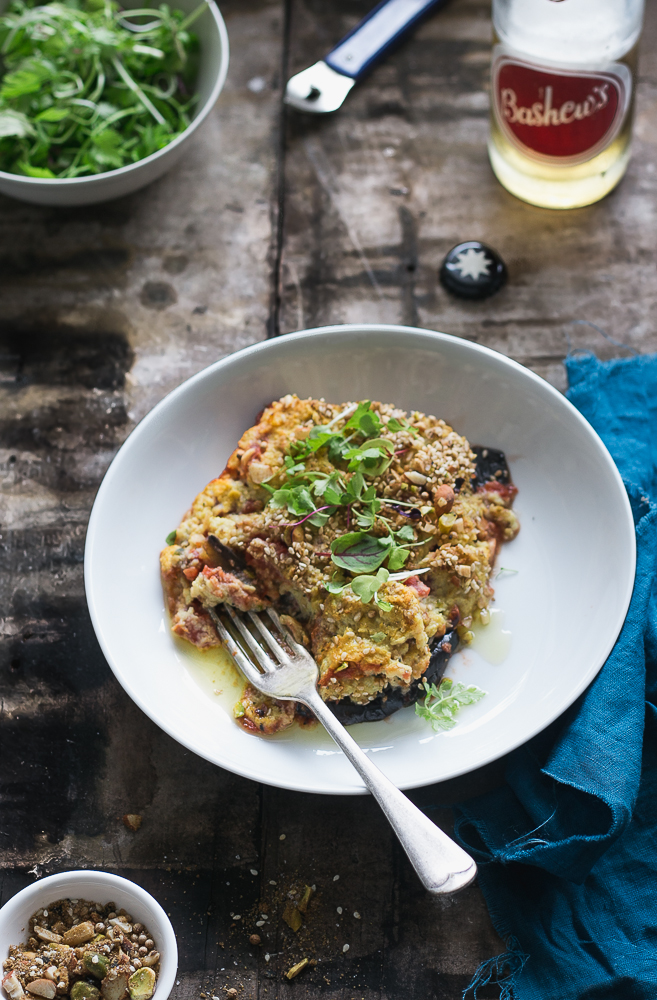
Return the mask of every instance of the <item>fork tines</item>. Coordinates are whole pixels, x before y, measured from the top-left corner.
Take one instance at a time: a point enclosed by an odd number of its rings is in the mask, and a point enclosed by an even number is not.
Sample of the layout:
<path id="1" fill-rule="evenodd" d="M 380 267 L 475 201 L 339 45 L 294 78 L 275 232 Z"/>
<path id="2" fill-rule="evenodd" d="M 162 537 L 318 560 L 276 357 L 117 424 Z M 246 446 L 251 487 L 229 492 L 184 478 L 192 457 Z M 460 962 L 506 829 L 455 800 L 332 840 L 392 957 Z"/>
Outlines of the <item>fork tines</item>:
<path id="1" fill-rule="evenodd" d="M 257 686 L 263 673 L 273 673 L 279 666 L 290 662 L 289 654 L 256 613 L 247 611 L 248 618 L 264 641 L 273 655 L 268 652 L 258 640 L 241 615 L 237 614 L 231 606 L 225 604 L 219 606 L 228 620 L 228 623 L 222 619 L 216 608 L 207 609 L 217 629 L 229 652 L 252 683 Z M 284 639 L 288 641 L 277 614 L 273 609 L 267 609 L 268 614 Z M 253 657 L 247 656 L 242 643 L 237 641 L 233 631 L 237 631 Z M 232 629 L 226 625 L 233 625 Z"/>

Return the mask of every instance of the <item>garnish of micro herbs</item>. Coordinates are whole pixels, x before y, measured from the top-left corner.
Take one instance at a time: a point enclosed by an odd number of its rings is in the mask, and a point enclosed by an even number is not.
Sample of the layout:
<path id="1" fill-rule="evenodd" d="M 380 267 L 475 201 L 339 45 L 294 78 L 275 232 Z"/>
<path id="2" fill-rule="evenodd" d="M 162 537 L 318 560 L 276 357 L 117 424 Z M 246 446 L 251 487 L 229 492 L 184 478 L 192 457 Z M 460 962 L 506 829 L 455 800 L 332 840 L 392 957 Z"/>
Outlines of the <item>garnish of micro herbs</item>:
<path id="1" fill-rule="evenodd" d="M 343 584 L 333 579 L 326 584 L 326 589 L 333 594 L 340 594 L 348 585 L 360 599 L 363 604 L 369 604 L 373 599 L 376 605 L 383 611 L 388 612 L 392 610 L 392 605 L 380 598 L 378 592 L 383 584 L 389 579 L 390 575 L 387 569 L 380 567 L 375 575 L 362 574 L 357 576 L 349 583 Z"/>
<path id="2" fill-rule="evenodd" d="M 435 731 L 452 729 L 456 724 L 455 714 L 463 707 L 477 702 L 487 693 L 473 685 L 466 686 L 461 683 L 454 683 L 450 678 L 444 678 L 439 685 L 424 683 L 426 693 L 424 703 L 416 702 L 415 707 L 416 714 L 430 722 Z"/>
<path id="3" fill-rule="evenodd" d="M 407 421 L 391 418 L 385 425 L 371 407 L 371 401 L 362 401 L 355 409 L 340 431 L 334 429 L 331 424 L 314 426 L 305 440 L 292 444 L 284 460 L 285 483 L 278 489 L 262 484 L 271 494 L 270 507 L 285 510 L 301 519 L 294 524 L 306 522 L 320 528 L 342 507 L 358 530 L 349 531 L 331 542 L 331 557 L 334 565 L 360 577 L 350 584 L 357 594 L 357 585 L 367 597 L 366 603 L 374 597 L 384 580 L 373 589 L 370 583 L 360 583 L 361 576 L 374 573 L 387 559 L 387 573 L 401 570 L 416 543 L 414 529 L 408 524 L 395 532 L 380 511 L 384 502 L 376 496 L 375 486 L 367 484 L 366 479 L 380 476 L 394 459 L 394 443 L 381 435 L 385 431 L 415 433 Z M 306 461 L 322 448 L 326 448 L 329 460 L 335 466 L 346 466 L 343 472 L 337 469 L 330 474 L 307 470 Z M 381 536 L 371 533 L 375 524 L 384 527 L 388 534 Z M 339 592 L 342 585 L 330 583 L 327 588 L 332 593 Z M 395 501 L 397 506 L 415 507 L 402 501 Z M 376 600 L 382 610 L 386 603 Z M 379 576 L 366 578 L 379 580 Z"/>
<path id="4" fill-rule="evenodd" d="M 392 610 L 392 605 L 380 598 L 378 593 L 383 584 L 389 580 L 394 581 L 407 579 L 411 576 L 424 574 L 430 571 L 426 568 L 391 574 L 384 567 L 380 567 L 375 575 L 358 575 L 353 580 L 342 583 L 335 576 L 325 585 L 328 592 L 336 595 L 341 594 L 348 586 L 358 596 L 363 604 L 368 604 L 373 598 L 376 605 L 385 612 Z"/>
<path id="5" fill-rule="evenodd" d="M 165 5 L 123 11 L 113 0 L 60 0 L 35 6 L 27 0 L 13 0 L 0 20 L 0 50 L 3 72 L 0 82 L 0 170 L 41 178 L 69 178 L 97 174 L 141 160 L 167 145 L 190 124 L 190 112 L 196 99 L 193 90 L 198 66 L 199 40 L 187 30 L 207 7 L 206 1 L 189 15 Z"/>

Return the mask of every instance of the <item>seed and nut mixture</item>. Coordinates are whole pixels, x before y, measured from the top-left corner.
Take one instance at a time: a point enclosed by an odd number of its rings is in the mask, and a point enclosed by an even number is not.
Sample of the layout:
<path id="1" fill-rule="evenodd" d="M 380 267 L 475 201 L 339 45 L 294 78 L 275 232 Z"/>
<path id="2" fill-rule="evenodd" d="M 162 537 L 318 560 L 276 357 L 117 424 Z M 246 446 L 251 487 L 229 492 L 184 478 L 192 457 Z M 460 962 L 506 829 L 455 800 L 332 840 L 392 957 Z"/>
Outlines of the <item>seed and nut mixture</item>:
<path id="1" fill-rule="evenodd" d="M 28 943 L 10 946 L 9 956 L 3 963 L 2 987 L 9 1000 L 40 998 L 47 1000 L 68 997 L 72 1000 L 148 1000 L 153 996 L 160 966 L 160 955 L 151 934 L 143 924 L 134 922 L 131 915 L 111 902 L 104 904 L 66 897 L 38 910 L 30 919 Z"/>
<path id="2" fill-rule="evenodd" d="M 444 420 L 415 411 L 406 412 L 389 403 L 366 401 L 338 404 L 288 395 L 268 406 L 239 442 L 224 471 L 198 495 L 161 554 L 161 568 L 173 633 L 202 649 L 220 644 L 206 609 L 226 602 L 241 611 L 258 611 L 274 604 L 297 642 L 309 647 L 319 667 L 319 693 L 331 705 L 367 706 L 378 700 L 392 705 L 391 696 L 411 697 L 427 672 L 440 643 L 449 655 L 456 644 L 472 641 L 472 623 L 486 624 L 493 590 L 489 580 L 499 547 L 516 536 L 519 524 L 511 507 L 516 493 L 501 452 L 502 466 L 482 477 L 478 452 Z M 267 734 L 286 728 L 300 715 L 295 703 L 271 700 L 248 684 L 234 712 L 244 729 Z M 484 448 L 478 450 L 485 462 L 490 453 Z"/>

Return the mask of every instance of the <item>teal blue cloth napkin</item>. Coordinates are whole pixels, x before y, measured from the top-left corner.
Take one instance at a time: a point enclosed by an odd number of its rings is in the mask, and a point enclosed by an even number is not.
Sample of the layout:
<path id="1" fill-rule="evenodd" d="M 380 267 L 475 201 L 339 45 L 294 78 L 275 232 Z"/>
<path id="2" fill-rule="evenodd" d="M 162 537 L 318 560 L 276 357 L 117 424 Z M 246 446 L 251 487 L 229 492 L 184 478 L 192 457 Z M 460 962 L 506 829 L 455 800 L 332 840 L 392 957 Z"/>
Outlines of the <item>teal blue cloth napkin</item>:
<path id="1" fill-rule="evenodd" d="M 499 982 L 502 1000 L 655 1000 L 657 993 L 657 355 L 601 362 L 590 354 L 566 361 L 570 384 L 569 398 L 601 436 L 621 472 L 633 509 L 638 550 L 637 576 L 628 616 L 613 651 L 594 682 L 556 726 L 510 755 L 503 788 L 460 805 L 456 811 L 456 835 L 478 861 L 480 882 L 493 922 L 509 950 L 481 966 L 467 994 L 473 996 L 486 983 Z"/>

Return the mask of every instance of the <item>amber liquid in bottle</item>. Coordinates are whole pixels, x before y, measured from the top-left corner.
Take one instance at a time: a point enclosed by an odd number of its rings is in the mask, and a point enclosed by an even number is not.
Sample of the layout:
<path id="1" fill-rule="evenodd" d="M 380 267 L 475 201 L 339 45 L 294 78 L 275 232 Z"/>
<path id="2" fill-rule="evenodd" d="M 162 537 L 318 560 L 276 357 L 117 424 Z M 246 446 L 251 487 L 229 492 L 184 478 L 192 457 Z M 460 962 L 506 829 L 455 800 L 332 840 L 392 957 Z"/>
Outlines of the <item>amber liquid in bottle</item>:
<path id="1" fill-rule="evenodd" d="M 608 146 L 588 160 L 576 164 L 543 162 L 525 153 L 505 135 L 498 121 L 494 106 L 491 111 L 491 124 L 488 148 L 491 165 L 495 174 L 504 187 L 520 199 L 538 206 L 555 209 L 567 209 L 589 205 L 601 199 L 618 184 L 625 172 L 630 159 L 634 106 L 634 82 L 636 78 L 638 43 L 626 54 L 614 61 L 628 66 L 633 83 L 629 102 L 621 128 Z M 495 45 L 500 41 L 496 36 Z"/>

